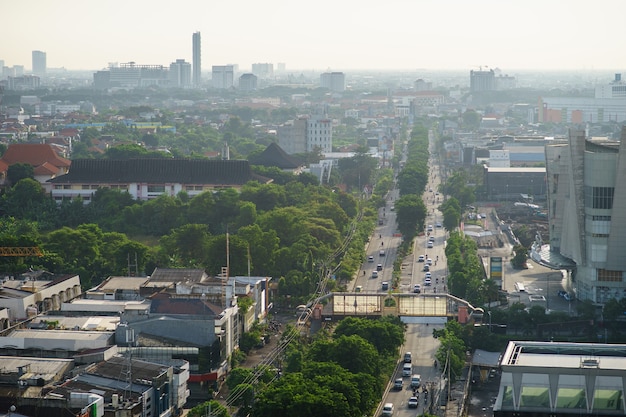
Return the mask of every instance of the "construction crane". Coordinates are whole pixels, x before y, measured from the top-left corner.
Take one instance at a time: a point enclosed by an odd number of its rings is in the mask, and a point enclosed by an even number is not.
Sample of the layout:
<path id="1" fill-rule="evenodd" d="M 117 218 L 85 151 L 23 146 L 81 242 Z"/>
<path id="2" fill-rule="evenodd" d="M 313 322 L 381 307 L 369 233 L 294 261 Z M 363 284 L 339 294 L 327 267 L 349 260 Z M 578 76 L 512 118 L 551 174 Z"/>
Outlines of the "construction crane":
<path id="1" fill-rule="evenodd" d="M 35 256 L 39 257 L 43 256 L 42 251 L 37 247 L 0 247 L 0 257 L 16 257 Z"/>

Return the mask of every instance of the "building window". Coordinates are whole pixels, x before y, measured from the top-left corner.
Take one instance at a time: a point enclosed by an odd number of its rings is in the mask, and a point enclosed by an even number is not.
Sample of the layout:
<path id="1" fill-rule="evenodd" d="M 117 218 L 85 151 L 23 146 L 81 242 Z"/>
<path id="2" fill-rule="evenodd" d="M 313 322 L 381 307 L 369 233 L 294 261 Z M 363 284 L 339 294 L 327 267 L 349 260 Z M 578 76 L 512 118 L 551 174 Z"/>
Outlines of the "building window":
<path id="1" fill-rule="evenodd" d="M 602 269 L 598 269 L 597 272 L 597 279 L 598 281 L 607 282 L 622 282 L 622 271 L 614 271 Z"/>
<path id="2" fill-rule="evenodd" d="M 161 193 L 165 192 L 165 186 L 163 185 L 148 185 L 148 193 Z"/>
<path id="3" fill-rule="evenodd" d="M 88 190 L 90 189 L 90 185 L 86 184 L 83 184 L 81 187 L 82 190 Z"/>
<path id="4" fill-rule="evenodd" d="M 592 220 L 597 221 L 611 221 L 611 216 L 592 216 Z"/>
<path id="5" fill-rule="evenodd" d="M 591 191 L 585 193 L 586 197 L 586 206 L 595 209 L 612 209 L 613 200 L 614 194 L 614 187 L 586 187 L 586 191 Z"/>

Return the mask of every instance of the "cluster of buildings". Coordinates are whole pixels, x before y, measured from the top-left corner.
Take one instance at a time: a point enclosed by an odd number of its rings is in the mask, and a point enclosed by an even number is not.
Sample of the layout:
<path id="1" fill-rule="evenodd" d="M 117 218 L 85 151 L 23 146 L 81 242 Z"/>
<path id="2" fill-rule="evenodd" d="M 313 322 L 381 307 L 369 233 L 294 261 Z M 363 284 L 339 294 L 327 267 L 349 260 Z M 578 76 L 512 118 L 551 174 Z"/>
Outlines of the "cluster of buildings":
<path id="1" fill-rule="evenodd" d="M 111 415 L 174 416 L 179 414 L 184 406 L 206 400 L 211 392 L 217 390 L 229 369 L 229 359 L 238 345 L 239 337 L 256 322 L 264 322 L 269 308 L 270 277 L 229 277 L 227 273 L 211 278 L 203 270 L 187 269 L 157 269 L 148 277 L 131 276 L 110 277 L 97 287 L 82 293 L 78 275 L 59 276 L 38 271 L 18 276 L 3 276 L 0 282 L 0 359 L 2 366 L 0 381 L 0 407 L 8 411 L 12 405 L 18 411 L 31 416 L 62 416 L 65 410 L 72 410 L 73 415 L 96 416 Z M 238 298 L 251 298 L 247 311 L 239 309 Z"/>

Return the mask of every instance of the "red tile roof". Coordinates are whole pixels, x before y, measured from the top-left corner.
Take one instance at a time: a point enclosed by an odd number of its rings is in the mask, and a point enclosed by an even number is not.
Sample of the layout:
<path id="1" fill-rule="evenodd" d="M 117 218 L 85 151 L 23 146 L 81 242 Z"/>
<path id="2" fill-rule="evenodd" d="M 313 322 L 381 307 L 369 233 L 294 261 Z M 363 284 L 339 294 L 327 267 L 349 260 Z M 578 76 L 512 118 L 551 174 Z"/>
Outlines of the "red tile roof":
<path id="1" fill-rule="evenodd" d="M 48 163 L 58 168 L 66 168 L 70 166 L 71 161 L 65 158 L 59 157 L 50 144 L 10 144 L 1 159 L 5 164 L 12 165 L 18 163 L 26 163 L 36 167 Z"/>

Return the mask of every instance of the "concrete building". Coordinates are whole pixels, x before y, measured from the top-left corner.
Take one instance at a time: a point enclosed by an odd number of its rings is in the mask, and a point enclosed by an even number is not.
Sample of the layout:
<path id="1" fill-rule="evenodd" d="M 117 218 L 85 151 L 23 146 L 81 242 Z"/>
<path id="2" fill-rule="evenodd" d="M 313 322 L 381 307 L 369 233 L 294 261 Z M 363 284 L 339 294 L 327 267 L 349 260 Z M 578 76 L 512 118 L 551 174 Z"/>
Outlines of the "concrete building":
<path id="1" fill-rule="evenodd" d="M 273 77 L 274 71 L 273 64 L 271 63 L 253 63 L 252 65 L 251 72 L 255 75 L 259 77 L 264 79 Z"/>
<path id="2" fill-rule="evenodd" d="M 190 87 L 192 82 L 191 77 L 191 72 L 192 68 L 190 63 L 187 62 L 183 59 L 177 59 L 176 61 L 170 64 L 169 70 L 171 86 L 173 87 L 186 88 Z"/>
<path id="3" fill-rule="evenodd" d="M 487 195 L 490 200 L 515 200 L 519 199 L 521 194 L 529 195 L 534 199 L 544 199 L 546 192 L 546 185 L 545 181 L 546 169 L 541 167 L 496 167 L 484 166 L 484 177 L 483 181 Z"/>
<path id="4" fill-rule="evenodd" d="M 32 73 L 40 77 L 44 77 L 46 75 L 47 67 L 47 59 L 46 52 L 40 51 L 32 51 Z"/>
<path id="5" fill-rule="evenodd" d="M 318 149 L 325 153 L 332 152 L 332 120 L 325 114 L 320 115 L 314 114 L 309 117 L 307 121 L 307 132 L 306 136 L 307 142 L 307 153 Z"/>
<path id="6" fill-rule="evenodd" d="M 19 76 L 8 76 L 7 81 L 7 90 L 30 90 L 34 89 L 39 88 L 41 83 L 39 76 L 31 75 L 25 75 Z M 11 73 L 15 74 L 15 70 Z"/>
<path id="7" fill-rule="evenodd" d="M 489 70 L 482 70 L 477 71 L 473 70 L 470 71 L 470 92 L 492 91 L 496 90 L 496 86 L 495 73 L 493 69 Z"/>
<path id="8" fill-rule="evenodd" d="M 200 86 L 202 81 L 201 72 L 201 34 L 199 31 L 193 33 L 192 38 L 192 82 L 195 87 Z"/>
<path id="9" fill-rule="evenodd" d="M 622 416 L 626 414 L 625 394 L 626 382 L 626 345 L 548 342 L 530 342 L 510 341 L 500 361 L 502 371 L 499 390 L 493 409 L 494 417 L 515 417 L 582 416 Z"/>
<path id="10" fill-rule="evenodd" d="M 56 275 L 37 271 L 32 273 L 15 276 L 8 276 L 2 277 L 2 285 L 0 289 L 0 308 L 6 308 L 9 312 L 9 317 L 11 321 L 23 320 L 36 315 L 41 312 L 60 309 L 62 303 L 81 296 L 80 279 L 78 275 Z"/>
<path id="11" fill-rule="evenodd" d="M 306 144 L 307 120 L 304 118 L 300 118 L 288 122 L 278 127 L 277 132 L 278 144 L 285 152 L 289 154 L 302 153 L 306 152 L 307 148 Z"/>
<path id="12" fill-rule="evenodd" d="M 616 73 L 613 81 L 609 83 L 596 86 L 595 91 L 595 98 L 599 99 L 610 98 L 626 98 L 626 83 L 622 79 L 622 74 Z"/>
<path id="13" fill-rule="evenodd" d="M 144 65 L 133 62 L 118 64 L 110 64 L 108 70 L 99 71 L 94 74 L 94 87 L 98 89 L 123 88 L 127 89 L 131 88 L 153 86 L 168 86 L 170 81 L 168 68 L 162 65 Z"/>
<path id="14" fill-rule="evenodd" d="M 283 150 L 289 154 L 309 152 L 313 151 L 317 149 L 324 153 L 332 152 L 332 120 L 328 118 L 326 114 L 315 114 L 297 119 L 280 126 L 277 131 L 278 143 Z"/>
<path id="15" fill-rule="evenodd" d="M 242 91 L 255 91 L 257 88 L 258 77 L 254 74 L 250 73 L 244 73 L 239 78 L 239 89 Z"/>
<path id="16" fill-rule="evenodd" d="M 541 258 L 550 265 L 550 254 L 557 254 L 570 259 L 576 264 L 571 276 L 571 288 L 578 299 L 602 304 L 613 298 L 620 300 L 626 297 L 626 283 L 624 276 L 626 269 L 626 259 L 623 250 L 626 245 L 626 187 L 618 185 L 626 183 L 626 126 L 622 131 L 621 142 L 586 139 L 584 131 L 570 130 L 568 144 L 550 145 L 546 147 L 547 193 L 549 216 L 549 251 L 541 250 Z"/>
<path id="17" fill-rule="evenodd" d="M 346 87 L 345 74 L 342 72 L 332 72 L 328 73 L 322 73 L 320 76 L 320 86 L 334 92 L 340 92 L 345 91 Z"/>
<path id="18" fill-rule="evenodd" d="M 232 88 L 234 84 L 234 65 L 213 65 L 212 68 L 212 84 L 214 88 L 219 89 L 227 89 Z"/>
<path id="19" fill-rule="evenodd" d="M 488 165 L 494 168 L 510 168 L 510 156 L 508 150 L 489 150 L 489 154 Z"/>

